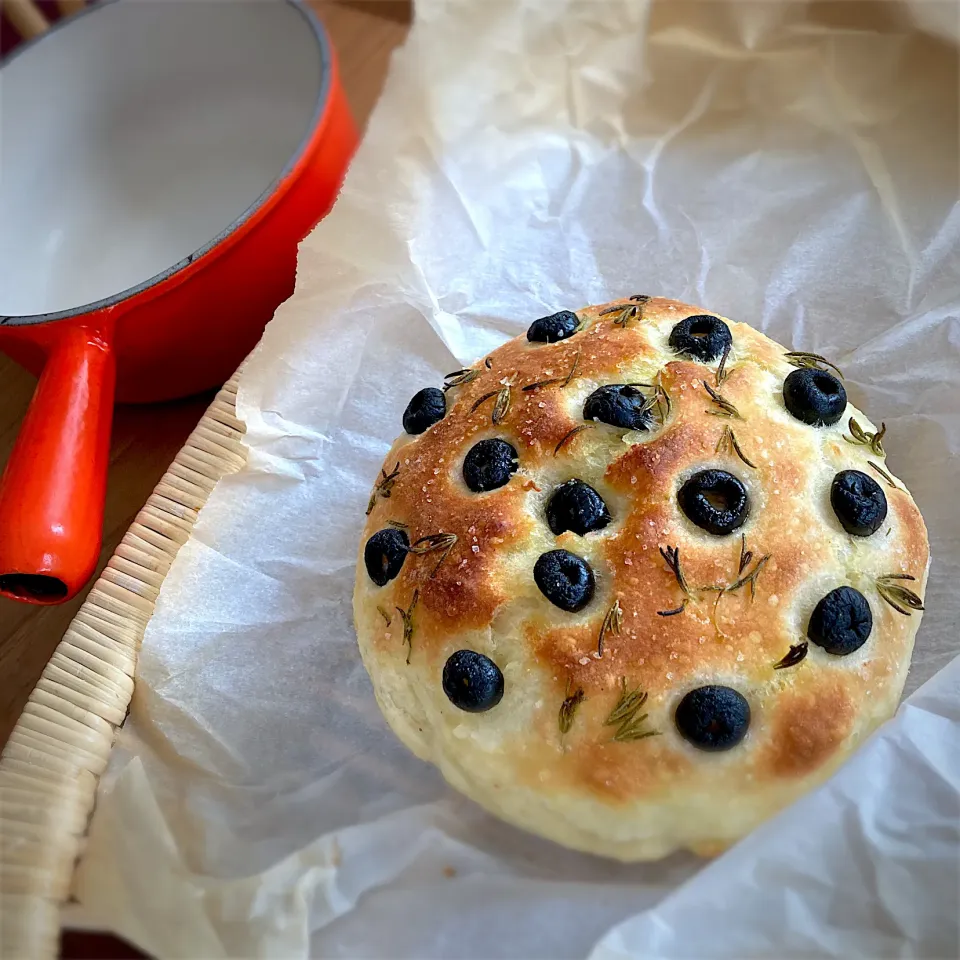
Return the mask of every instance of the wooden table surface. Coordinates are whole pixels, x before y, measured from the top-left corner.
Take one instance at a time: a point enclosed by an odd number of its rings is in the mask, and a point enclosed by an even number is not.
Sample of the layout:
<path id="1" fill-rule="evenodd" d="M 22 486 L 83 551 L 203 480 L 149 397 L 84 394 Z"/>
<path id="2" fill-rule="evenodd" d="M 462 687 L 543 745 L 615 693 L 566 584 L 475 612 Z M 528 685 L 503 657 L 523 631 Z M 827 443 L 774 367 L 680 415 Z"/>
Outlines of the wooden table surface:
<path id="1" fill-rule="evenodd" d="M 122 406 L 115 409 L 102 549 L 97 573 L 108 560 L 126 530 L 214 396 L 214 392 L 172 403 L 136 407 Z M 310 0 L 325 24 L 339 56 L 341 76 L 357 123 L 364 125 L 379 95 L 387 70 L 390 53 L 405 37 L 411 18 L 410 0 Z M 34 685 L 86 594 L 60 606 L 36 607 L 0 598 L 0 744 L 5 743 Z M 35 378 L 0 354 L 0 465 L 5 464 L 33 391 Z"/>

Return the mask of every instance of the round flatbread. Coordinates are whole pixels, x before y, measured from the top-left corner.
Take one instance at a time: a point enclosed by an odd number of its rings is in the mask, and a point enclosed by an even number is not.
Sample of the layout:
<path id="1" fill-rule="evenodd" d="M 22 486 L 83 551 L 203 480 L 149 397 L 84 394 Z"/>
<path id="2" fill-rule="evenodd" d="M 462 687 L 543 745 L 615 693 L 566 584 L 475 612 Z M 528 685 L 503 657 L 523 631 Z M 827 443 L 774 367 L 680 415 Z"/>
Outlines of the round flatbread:
<path id="1" fill-rule="evenodd" d="M 723 849 L 832 771 L 898 705 L 921 615 L 928 562 L 927 534 L 914 500 L 885 464 L 883 432 L 850 403 L 839 371 L 813 354 L 792 353 L 750 327 L 674 300 L 638 297 L 537 319 L 526 333 L 412 399 L 371 497 L 358 563 L 354 609 L 360 649 L 380 706 L 393 731 L 420 757 L 437 764 L 452 785 L 503 819 L 571 847 L 624 860 L 656 859 L 682 847 L 709 854 Z"/>

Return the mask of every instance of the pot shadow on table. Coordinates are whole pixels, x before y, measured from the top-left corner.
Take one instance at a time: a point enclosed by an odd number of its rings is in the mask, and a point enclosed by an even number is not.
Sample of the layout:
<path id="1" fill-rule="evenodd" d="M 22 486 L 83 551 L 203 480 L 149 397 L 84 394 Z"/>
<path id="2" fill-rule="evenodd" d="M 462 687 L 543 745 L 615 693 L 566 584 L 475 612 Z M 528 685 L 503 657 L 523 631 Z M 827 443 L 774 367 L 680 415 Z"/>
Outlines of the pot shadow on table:
<path id="1" fill-rule="evenodd" d="M 89 933 L 81 931 L 64 930 L 61 935 L 60 946 L 60 957 L 64 960 L 141 960 L 150 956 L 141 952 L 124 940 L 109 935 Z"/>

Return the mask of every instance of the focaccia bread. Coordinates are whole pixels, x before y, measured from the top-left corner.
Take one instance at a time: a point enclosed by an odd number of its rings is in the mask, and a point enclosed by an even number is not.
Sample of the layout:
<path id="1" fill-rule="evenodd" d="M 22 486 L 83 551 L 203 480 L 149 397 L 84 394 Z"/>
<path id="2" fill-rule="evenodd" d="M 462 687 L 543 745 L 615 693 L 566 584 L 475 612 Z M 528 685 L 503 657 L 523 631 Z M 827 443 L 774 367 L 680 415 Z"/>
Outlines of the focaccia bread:
<path id="1" fill-rule="evenodd" d="M 752 328 L 666 298 L 638 297 L 539 319 L 520 337 L 413 397 L 371 497 L 358 560 L 354 610 L 360 649 L 382 711 L 394 731 L 417 756 L 437 764 L 450 783 L 499 817 L 567 846 L 624 860 L 656 859 L 678 848 L 716 853 L 833 771 L 867 734 L 894 712 L 902 690 L 921 613 L 928 563 L 926 528 L 911 496 L 885 465 L 883 433 L 849 402 L 838 370 L 815 354 L 791 353 Z"/>

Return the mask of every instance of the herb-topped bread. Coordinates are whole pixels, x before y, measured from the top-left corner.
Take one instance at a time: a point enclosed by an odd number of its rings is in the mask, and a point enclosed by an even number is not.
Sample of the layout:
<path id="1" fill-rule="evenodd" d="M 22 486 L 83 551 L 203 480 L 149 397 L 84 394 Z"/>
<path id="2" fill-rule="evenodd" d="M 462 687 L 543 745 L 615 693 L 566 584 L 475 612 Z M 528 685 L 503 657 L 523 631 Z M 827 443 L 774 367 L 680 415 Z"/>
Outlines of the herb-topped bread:
<path id="1" fill-rule="evenodd" d="M 789 352 L 754 329 L 672 300 L 635 296 L 616 303 L 546 316 L 471 368 L 415 395 L 371 496 L 358 562 L 354 609 L 360 648 L 381 708 L 394 731 L 417 755 L 438 765 L 449 782 L 499 817 L 568 846 L 628 861 L 661 857 L 677 848 L 716 853 L 833 771 L 866 735 L 895 711 L 921 616 L 928 561 L 926 529 L 912 497 L 884 465 L 883 432 L 849 403 L 839 370 L 815 355 Z"/>

